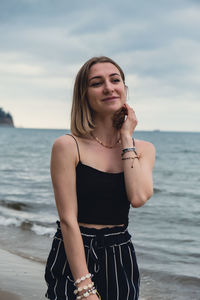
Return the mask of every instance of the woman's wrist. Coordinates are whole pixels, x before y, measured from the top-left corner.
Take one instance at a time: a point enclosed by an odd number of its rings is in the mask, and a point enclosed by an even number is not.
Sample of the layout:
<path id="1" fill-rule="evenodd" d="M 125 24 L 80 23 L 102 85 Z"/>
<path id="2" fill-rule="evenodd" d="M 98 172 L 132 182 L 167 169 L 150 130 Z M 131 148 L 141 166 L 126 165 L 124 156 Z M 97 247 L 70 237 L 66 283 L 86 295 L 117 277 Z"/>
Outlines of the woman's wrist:
<path id="1" fill-rule="evenodd" d="M 84 276 L 81 277 L 74 282 L 74 284 L 76 288 L 74 291 L 75 296 L 76 294 L 76 299 L 79 300 L 90 299 L 92 300 L 101 299 L 98 295 L 98 291 L 97 291 L 94 283 L 92 280 L 93 274 L 89 273 Z"/>
<path id="2" fill-rule="evenodd" d="M 91 278 L 89 278 L 77 284 L 76 285 L 77 288 L 85 286 L 92 283 L 93 282 Z"/>
<path id="3" fill-rule="evenodd" d="M 129 134 L 123 134 L 122 136 L 121 134 L 121 139 L 122 147 L 124 148 L 128 148 L 133 147 L 133 140 L 131 135 Z"/>

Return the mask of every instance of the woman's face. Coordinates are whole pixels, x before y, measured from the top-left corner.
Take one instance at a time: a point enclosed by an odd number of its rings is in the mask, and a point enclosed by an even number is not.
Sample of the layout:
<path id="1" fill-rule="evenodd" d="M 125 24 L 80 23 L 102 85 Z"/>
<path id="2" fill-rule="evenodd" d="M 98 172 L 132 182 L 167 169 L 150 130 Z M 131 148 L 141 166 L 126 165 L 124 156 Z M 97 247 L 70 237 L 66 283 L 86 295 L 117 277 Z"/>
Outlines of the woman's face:
<path id="1" fill-rule="evenodd" d="M 122 107 L 126 100 L 126 88 L 119 71 L 116 66 L 111 63 L 97 63 L 92 66 L 89 73 L 88 80 L 88 88 L 87 95 L 90 106 L 94 113 L 95 114 L 101 113 L 102 114 L 113 114 L 114 112 Z"/>

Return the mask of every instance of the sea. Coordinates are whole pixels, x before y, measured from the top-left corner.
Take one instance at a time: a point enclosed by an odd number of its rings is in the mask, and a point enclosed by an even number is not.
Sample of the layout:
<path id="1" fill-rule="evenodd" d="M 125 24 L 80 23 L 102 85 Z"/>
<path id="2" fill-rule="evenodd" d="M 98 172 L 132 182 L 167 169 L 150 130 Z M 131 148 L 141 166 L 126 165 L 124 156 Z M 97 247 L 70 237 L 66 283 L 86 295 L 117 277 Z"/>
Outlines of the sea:
<path id="1" fill-rule="evenodd" d="M 156 130 L 158 131 L 135 131 L 134 138 L 152 142 L 156 149 L 156 160 L 153 174 L 154 184 L 154 196 L 141 208 L 131 208 L 129 219 L 129 231 L 132 235 L 132 240 L 134 244 L 141 274 L 141 283 L 140 300 L 200 300 L 200 132 L 167 132 Z M 68 130 L 44 129 L 7 128 L 3 127 L 0 130 L 0 247 L 17 255 L 45 264 L 56 228 L 55 222 L 58 218 L 50 175 L 50 160 L 52 144 L 56 138 L 67 133 Z"/>

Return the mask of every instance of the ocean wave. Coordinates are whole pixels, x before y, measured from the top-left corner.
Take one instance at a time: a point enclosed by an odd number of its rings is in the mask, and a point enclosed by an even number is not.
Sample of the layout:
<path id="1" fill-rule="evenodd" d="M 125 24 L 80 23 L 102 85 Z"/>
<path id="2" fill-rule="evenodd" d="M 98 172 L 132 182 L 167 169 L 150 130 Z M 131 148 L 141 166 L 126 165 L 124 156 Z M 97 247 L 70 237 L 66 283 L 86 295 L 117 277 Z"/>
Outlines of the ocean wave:
<path id="1" fill-rule="evenodd" d="M 198 287 L 200 286 L 200 278 L 198 277 L 188 275 L 176 274 L 165 271 L 150 270 L 144 269 L 141 268 L 145 277 L 146 276 L 148 275 L 150 278 L 154 273 L 154 277 L 166 282 L 171 282 L 175 283 L 179 282 L 180 284 L 184 286 L 188 286 L 192 285 Z"/>
<path id="2" fill-rule="evenodd" d="M 180 153 L 191 153 L 189 154 L 194 153 L 192 154 L 198 153 L 199 155 L 199 151 L 197 150 L 188 149 L 184 149 L 184 150 L 177 151 Z"/>
<path id="3" fill-rule="evenodd" d="M 159 188 L 156 188 L 155 186 L 154 190 L 154 194 L 163 192 L 163 190 Z"/>
<path id="4" fill-rule="evenodd" d="M 54 235 L 56 230 L 55 223 L 45 224 L 40 223 L 42 222 L 36 222 L 28 220 L 22 220 L 18 218 L 13 217 L 1 216 L 0 217 L 0 226 L 12 226 L 17 227 L 23 230 L 28 230 L 33 232 L 37 235 L 43 235 L 51 237 Z"/>
<path id="5" fill-rule="evenodd" d="M 42 199 L 42 197 L 39 199 L 34 199 L 34 201 L 31 201 L 29 195 L 26 195 L 29 200 L 29 201 L 24 202 L 22 201 L 17 201 L 9 199 L 7 200 L 0 200 L 0 207 L 4 207 L 12 210 L 19 211 L 38 211 L 45 210 L 45 211 L 50 208 L 51 208 L 51 203 L 48 203 L 45 196 L 45 199 Z M 11 199 L 11 195 L 9 195 L 10 197 Z M 54 207 L 53 208 L 54 210 Z"/>
<path id="6" fill-rule="evenodd" d="M 178 275 L 176 276 L 177 275 L 172 276 L 176 279 L 175 280 L 179 281 L 181 284 L 186 285 L 186 284 L 189 285 L 191 284 L 192 285 L 200 286 L 200 278 L 195 277 L 191 276 Z"/>
<path id="7" fill-rule="evenodd" d="M 191 256 L 192 257 L 200 259 L 200 253 L 194 253 L 190 254 Z"/>
<path id="8" fill-rule="evenodd" d="M 0 225 L 7 226 L 12 226 L 19 227 L 21 225 L 21 221 L 19 219 L 12 217 L 8 218 L 3 216 L 0 216 Z"/>
<path id="9" fill-rule="evenodd" d="M 174 175 L 174 173 L 175 175 L 174 170 L 167 170 L 167 168 L 162 170 L 162 175 L 167 176 L 165 177 L 170 177 Z"/>
<path id="10" fill-rule="evenodd" d="M 23 202 L 16 201 L 12 201 L 0 200 L 0 206 L 1 206 L 12 209 L 20 211 L 24 210 L 28 210 L 27 209 L 32 207 L 31 205 Z"/>
<path id="11" fill-rule="evenodd" d="M 6 169 L 1 169 L 1 172 L 8 173 L 13 173 L 18 170 L 16 169 L 9 168 L 11 169 L 7 168 L 4 168 Z"/>
<path id="12" fill-rule="evenodd" d="M 55 233 L 55 227 L 47 227 L 35 224 L 34 223 L 31 229 L 32 231 L 38 235 L 44 235 L 52 237 Z"/>
<path id="13" fill-rule="evenodd" d="M 199 200 L 200 198 L 199 194 L 190 193 L 182 191 L 178 192 L 171 192 L 169 191 L 168 193 L 170 196 L 181 197 L 181 198 L 184 197 L 192 199 L 196 199 Z"/>

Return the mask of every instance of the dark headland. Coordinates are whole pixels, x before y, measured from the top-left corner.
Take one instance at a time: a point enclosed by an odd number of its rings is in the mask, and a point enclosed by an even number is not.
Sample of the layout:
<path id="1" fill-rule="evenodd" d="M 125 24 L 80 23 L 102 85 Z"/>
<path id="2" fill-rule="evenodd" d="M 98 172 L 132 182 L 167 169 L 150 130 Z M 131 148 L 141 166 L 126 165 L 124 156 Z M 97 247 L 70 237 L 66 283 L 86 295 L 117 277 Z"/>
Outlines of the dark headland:
<path id="1" fill-rule="evenodd" d="M 14 127 L 14 124 L 12 115 L 10 113 L 6 113 L 3 109 L 3 108 L 0 107 L 0 126 L 13 127 Z"/>

